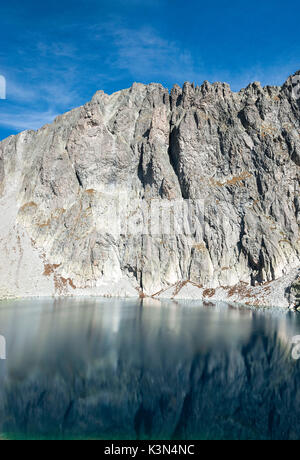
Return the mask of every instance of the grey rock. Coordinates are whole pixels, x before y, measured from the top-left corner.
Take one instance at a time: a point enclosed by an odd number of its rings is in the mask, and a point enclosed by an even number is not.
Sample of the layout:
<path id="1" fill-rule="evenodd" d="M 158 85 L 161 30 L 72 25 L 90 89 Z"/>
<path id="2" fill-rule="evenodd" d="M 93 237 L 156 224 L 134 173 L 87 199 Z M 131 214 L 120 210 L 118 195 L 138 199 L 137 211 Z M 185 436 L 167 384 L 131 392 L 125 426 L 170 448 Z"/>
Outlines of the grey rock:
<path id="1" fill-rule="evenodd" d="M 232 92 L 227 84 L 205 82 L 199 87 L 186 82 L 181 89 L 177 84 L 170 92 L 159 84 L 144 85 L 135 83 L 131 88 L 108 95 L 99 90 L 89 103 L 59 117 L 36 132 L 27 131 L 0 142 L 0 297 L 43 295 L 95 295 L 126 296 L 149 295 L 172 291 L 173 298 L 182 289 L 180 283 L 185 282 L 185 297 L 202 297 L 205 290 L 214 289 L 218 298 L 227 299 L 228 288 L 236 286 L 234 301 L 245 301 L 245 297 L 238 295 L 240 285 L 247 286 L 251 302 L 261 304 L 273 302 L 274 296 L 282 306 L 289 306 L 291 283 L 300 275 L 300 244 L 299 231 L 300 211 L 299 188 L 300 142 L 299 136 L 300 102 L 294 97 L 291 76 L 282 87 L 263 87 L 256 82 L 237 93 Z M 142 231 L 118 231 L 118 225 L 131 222 L 132 228 L 138 228 L 141 205 L 163 207 L 167 204 L 172 211 L 174 204 L 183 204 L 186 199 L 193 206 L 193 227 L 186 219 L 187 231 L 154 232 Z M 264 302 L 261 295 L 255 300 L 256 293 L 272 288 L 274 282 L 274 291 Z"/>
<path id="2" fill-rule="evenodd" d="M 289 292 L 290 292 L 290 303 L 295 306 L 294 307 L 294 308 L 299 310 L 300 308 L 300 277 L 297 279 L 291 284 Z"/>

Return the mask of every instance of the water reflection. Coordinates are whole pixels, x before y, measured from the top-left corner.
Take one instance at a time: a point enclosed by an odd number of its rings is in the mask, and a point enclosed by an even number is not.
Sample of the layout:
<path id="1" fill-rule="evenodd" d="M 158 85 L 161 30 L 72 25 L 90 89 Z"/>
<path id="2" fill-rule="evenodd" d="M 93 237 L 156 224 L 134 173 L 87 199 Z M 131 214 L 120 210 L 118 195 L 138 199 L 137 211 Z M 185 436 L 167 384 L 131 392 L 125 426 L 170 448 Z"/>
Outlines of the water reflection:
<path id="1" fill-rule="evenodd" d="M 141 302 L 100 299 L 72 299 L 55 301 L 45 300 L 2 303 L 0 309 L 0 333 L 7 338 L 7 361 L 0 361 L 0 433 L 8 437 L 59 437 L 63 438 L 94 437 L 108 439 L 196 439 L 269 439 L 298 439 L 300 431 L 300 391 L 299 386 L 300 362 L 291 359 L 291 337 L 300 334 L 300 316 L 292 313 L 264 312 L 224 305 L 200 305 L 195 302 L 160 302 L 148 299 Z"/>

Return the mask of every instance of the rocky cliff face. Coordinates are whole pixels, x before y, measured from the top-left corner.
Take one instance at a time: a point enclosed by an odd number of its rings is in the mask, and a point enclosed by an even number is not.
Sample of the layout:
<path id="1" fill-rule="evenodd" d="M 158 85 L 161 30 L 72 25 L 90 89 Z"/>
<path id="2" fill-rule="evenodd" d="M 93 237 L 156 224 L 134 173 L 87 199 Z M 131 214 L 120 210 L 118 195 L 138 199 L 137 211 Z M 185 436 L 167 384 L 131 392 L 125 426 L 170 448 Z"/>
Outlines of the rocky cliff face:
<path id="1" fill-rule="evenodd" d="M 299 232 L 300 100 L 294 97 L 291 76 L 282 87 L 261 87 L 259 83 L 254 83 L 237 93 L 232 92 L 227 84 L 204 82 L 200 88 L 186 82 L 182 88 L 176 86 L 170 91 L 158 84 L 134 84 L 131 88 L 109 95 L 99 92 L 84 106 L 65 114 L 36 132 L 28 131 L 0 142 L 0 297 L 40 295 L 82 295 L 86 294 L 126 296 L 145 295 L 226 298 L 247 303 L 287 305 L 293 296 L 290 286 L 300 275 L 300 245 Z M 166 215 L 171 223 L 166 230 L 162 222 Z"/>

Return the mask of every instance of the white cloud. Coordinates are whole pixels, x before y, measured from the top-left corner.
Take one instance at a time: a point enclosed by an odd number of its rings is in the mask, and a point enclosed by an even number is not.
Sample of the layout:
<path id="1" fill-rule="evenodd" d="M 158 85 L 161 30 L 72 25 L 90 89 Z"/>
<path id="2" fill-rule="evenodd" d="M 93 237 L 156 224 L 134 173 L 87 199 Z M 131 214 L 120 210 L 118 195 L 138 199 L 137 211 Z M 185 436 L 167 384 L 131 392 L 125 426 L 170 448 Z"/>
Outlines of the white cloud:
<path id="1" fill-rule="evenodd" d="M 4 69 L 7 82 L 7 100 L 6 113 L 0 113 L 0 125 L 16 130 L 29 129 L 36 129 L 53 120 L 55 116 L 83 103 L 82 93 L 88 88 L 102 89 L 106 86 L 116 90 L 123 88 L 117 85 L 122 79 L 140 81 L 147 83 L 151 81 L 160 82 L 167 86 L 176 83 L 181 84 L 187 80 L 200 84 L 205 80 L 214 81 L 227 81 L 235 91 L 248 85 L 251 81 L 259 80 L 264 84 L 280 84 L 298 68 L 289 61 L 284 67 L 279 65 L 266 69 L 258 66 L 243 70 L 220 68 L 216 62 L 215 68 L 206 69 L 200 58 L 193 56 L 190 50 L 177 40 L 169 40 L 156 30 L 148 26 L 133 28 L 126 26 L 119 20 L 115 19 L 108 22 L 84 28 L 85 39 L 83 43 L 77 43 L 78 49 L 71 44 L 60 41 L 45 42 L 41 36 L 37 37 L 35 49 L 22 49 L 22 56 L 26 56 L 26 65 L 22 65 L 22 71 L 11 68 Z M 84 26 L 72 24 L 72 30 Z M 196 55 L 201 54 L 201 49 Z M 5 106 L 0 106 L 1 111 Z"/>
<path id="2" fill-rule="evenodd" d="M 22 102 L 28 102 L 35 101 L 37 97 L 37 93 L 33 87 L 26 87 L 25 85 L 10 78 L 7 79 L 8 82 L 7 87 L 7 98 L 15 101 Z"/>
<path id="3" fill-rule="evenodd" d="M 111 55 L 107 60 L 109 67 L 116 70 L 117 69 L 129 72 L 136 79 L 144 80 L 157 79 L 163 81 L 182 82 L 188 80 L 192 81 L 201 79 L 202 69 L 200 62 L 195 63 L 189 50 L 184 49 L 181 44 L 175 41 L 170 41 L 163 38 L 152 27 L 144 27 L 137 29 L 132 29 L 124 27 L 117 22 L 111 22 L 99 27 L 94 39 L 101 41 L 109 40 L 114 46 L 114 50 Z"/>
<path id="4" fill-rule="evenodd" d="M 56 76 L 49 75 L 48 81 L 44 79 L 37 82 L 33 79 L 28 83 L 23 80 L 8 76 L 7 79 L 7 99 L 19 103 L 35 104 L 36 102 L 40 103 L 43 102 L 52 106 L 67 106 L 75 102 L 79 97 L 76 91 L 72 89 L 71 78 L 68 79 L 69 75 L 67 72 L 65 75 L 62 75 L 59 81 Z"/>
<path id="5" fill-rule="evenodd" d="M 42 41 L 38 42 L 36 47 L 37 47 L 38 52 L 44 57 L 61 57 L 72 58 L 76 57 L 76 51 L 77 51 L 75 47 L 66 43 L 60 42 L 56 42 L 46 43 Z"/>
<path id="6" fill-rule="evenodd" d="M 44 125 L 52 122 L 58 114 L 50 110 L 43 112 L 33 112 L 26 110 L 19 109 L 21 110 L 18 113 L 0 112 L 0 125 L 6 127 L 20 131 L 27 130 L 36 130 L 40 128 Z"/>
<path id="7" fill-rule="evenodd" d="M 64 112 L 81 104 L 82 102 L 77 92 L 74 88 L 73 69 L 57 69 L 54 65 L 48 70 L 40 66 L 36 75 L 37 69 L 33 69 L 27 68 L 25 73 L 17 72 L 7 68 L 5 73 L 7 84 L 7 98 L 5 106 L 0 104 L 0 126 L 6 127 L 17 131 L 29 129 L 38 129 L 44 124 L 52 122 L 56 115 Z"/>

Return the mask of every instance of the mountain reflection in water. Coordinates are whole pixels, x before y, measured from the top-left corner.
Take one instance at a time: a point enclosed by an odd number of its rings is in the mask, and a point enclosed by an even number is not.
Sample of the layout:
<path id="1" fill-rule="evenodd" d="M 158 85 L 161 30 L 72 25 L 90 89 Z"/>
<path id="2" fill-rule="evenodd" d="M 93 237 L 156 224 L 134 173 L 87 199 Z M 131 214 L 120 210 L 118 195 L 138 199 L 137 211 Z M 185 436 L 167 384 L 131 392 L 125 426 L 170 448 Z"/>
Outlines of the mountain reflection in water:
<path id="1" fill-rule="evenodd" d="M 231 307 L 225 304 L 215 306 L 192 302 L 160 302 L 146 299 L 142 301 L 99 299 L 43 299 L 0 303 L 0 332 L 7 340 L 7 361 L 0 361 L 0 438 L 67 438 L 141 439 L 300 439 L 300 362 L 291 358 L 291 337 L 300 334 L 300 316 L 294 313 L 262 311 Z"/>

